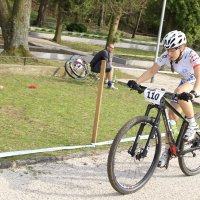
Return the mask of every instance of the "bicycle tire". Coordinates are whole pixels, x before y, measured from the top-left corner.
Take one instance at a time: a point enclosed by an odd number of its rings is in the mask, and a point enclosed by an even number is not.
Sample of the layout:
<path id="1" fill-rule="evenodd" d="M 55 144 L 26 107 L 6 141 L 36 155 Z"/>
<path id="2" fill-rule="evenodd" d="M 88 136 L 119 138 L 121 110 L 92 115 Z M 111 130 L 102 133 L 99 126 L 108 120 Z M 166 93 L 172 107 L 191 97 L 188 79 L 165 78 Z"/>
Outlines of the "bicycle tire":
<path id="1" fill-rule="evenodd" d="M 188 176 L 192 176 L 196 175 L 200 173 L 200 148 L 197 148 L 197 149 L 191 152 L 189 152 L 183 155 L 180 155 L 178 158 L 180 168 L 184 174 Z M 200 145 L 200 137 L 198 136 L 197 135 L 196 139 L 191 142 L 185 142 L 183 138 L 181 141 L 180 148 L 180 152 L 188 150 L 189 151 L 191 151 L 189 150 L 195 146 L 193 145 Z M 200 128 L 200 114 L 199 112 L 195 114 L 195 118 L 197 123 L 199 123 L 198 124 Z"/>
<path id="2" fill-rule="evenodd" d="M 76 77 L 80 79 L 84 79 L 88 73 L 88 65 L 86 64 L 74 64 L 74 61 L 73 61 L 70 66 L 71 70 Z"/>
<path id="3" fill-rule="evenodd" d="M 89 64 L 83 59 L 81 55 L 75 55 L 77 54 L 73 55 L 69 58 L 68 63 L 68 67 L 67 69 L 69 73 L 70 71 L 70 75 L 74 77 L 76 79 L 85 79 L 85 78 L 88 73 L 89 72 L 88 67 Z"/>
<path id="4" fill-rule="evenodd" d="M 74 79 L 77 79 L 78 78 L 73 72 L 70 67 L 70 65 L 71 61 L 66 61 L 64 66 L 65 70 L 70 77 Z"/>
<path id="5" fill-rule="evenodd" d="M 126 123 L 119 131 L 114 140 L 111 146 L 108 157 L 107 166 L 107 171 L 109 180 L 113 188 L 118 192 L 122 194 L 127 194 L 135 192 L 143 187 L 148 181 L 151 177 L 158 163 L 161 150 L 161 138 L 160 133 L 156 130 L 153 137 L 150 140 L 150 146 L 148 146 L 148 151 L 147 156 L 139 159 L 137 157 L 146 143 L 146 139 L 142 139 L 149 135 L 150 131 L 153 126 L 153 122 L 150 118 L 143 116 L 134 118 Z M 137 131 L 142 123 L 144 127 L 136 149 L 136 154 L 133 156 L 128 153 L 128 152 L 133 146 L 134 141 L 133 137 L 137 135 Z M 123 139 L 127 141 L 128 140 L 132 140 L 129 142 L 122 142 Z"/>

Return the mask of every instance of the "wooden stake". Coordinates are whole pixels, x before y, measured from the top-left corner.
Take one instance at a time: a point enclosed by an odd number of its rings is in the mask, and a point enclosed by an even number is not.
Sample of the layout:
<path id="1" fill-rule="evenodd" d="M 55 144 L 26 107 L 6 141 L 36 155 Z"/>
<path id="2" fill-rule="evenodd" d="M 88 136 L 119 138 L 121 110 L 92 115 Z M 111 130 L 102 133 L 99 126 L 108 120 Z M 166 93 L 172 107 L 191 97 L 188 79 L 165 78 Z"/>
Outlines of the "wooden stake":
<path id="1" fill-rule="evenodd" d="M 101 63 L 100 79 L 98 85 L 98 90 L 96 106 L 96 110 L 95 115 L 93 128 L 92 143 L 96 143 L 96 141 L 98 129 L 99 120 L 100 116 L 101 106 L 103 90 L 104 80 L 106 65 L 106 60 L 102 60 Z"/>

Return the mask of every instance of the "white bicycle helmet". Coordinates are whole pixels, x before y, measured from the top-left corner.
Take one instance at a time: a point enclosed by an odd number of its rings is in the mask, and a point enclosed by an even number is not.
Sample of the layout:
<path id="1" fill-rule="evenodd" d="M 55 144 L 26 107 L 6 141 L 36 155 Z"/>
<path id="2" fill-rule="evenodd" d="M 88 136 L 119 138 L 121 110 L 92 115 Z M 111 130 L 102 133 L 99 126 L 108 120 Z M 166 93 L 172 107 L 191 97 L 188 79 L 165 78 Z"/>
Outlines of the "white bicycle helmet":
<path id="1" fill-rule="evenodd" d="M 183 44 L 186 44 L 187 42 L 186 37 L 184 33 L 180 31 L 175 30 L 173 31 L 172 31 L 167 34 L 166 35 L 163 39 L 163 44 L 164 48 L 168 49 L 172 48 L 176 48 Z"/>

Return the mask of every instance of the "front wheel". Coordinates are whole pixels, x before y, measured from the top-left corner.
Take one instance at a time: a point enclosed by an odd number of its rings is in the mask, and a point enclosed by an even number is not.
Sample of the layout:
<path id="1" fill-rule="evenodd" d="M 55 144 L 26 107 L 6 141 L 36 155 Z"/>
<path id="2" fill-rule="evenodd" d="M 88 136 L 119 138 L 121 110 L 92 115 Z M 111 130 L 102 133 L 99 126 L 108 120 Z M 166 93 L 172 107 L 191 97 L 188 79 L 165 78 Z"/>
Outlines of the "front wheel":
<path id="1" fill-rule="evenodd" d="M 69 60 L 70 61 L 66 61 L 64 66 L 65 70 L 70 77 L 74 79 L 85 79 L 86 75 L 87 77 L 88 71 L 88 66 L 86 64 L 82 64 L 77 61 Z"/>
<path id="2" fill-rule="evenodd" d="M 124 125 L 120 130 L 116 136 L 113 142 L 109 153 L 107 167 L 108 177 L 111 184 L 113 188 L 117 191 L 122 194 L 126 194 L 135 192 L 139 189 L 145 185 L 152 175 L 158 163 L 159 158 L 161 149 L 161 138 L 159 133 L 156 128 L 154 132 L 150 137 L 150 133 L 153 127 L 152 119 L 142 116 L 144 117 L 137 117 L 131 120 Z M 138 134 L 138 140 L 135 138 Z"/>
<path id="3" fill-rule="evenodd" d="M 186 142 L 183 140 L 181 141 L 180 148 L 180 155 L 178 159 L 179 163 L 179 165 L 183 173 L 188 176 L 192 176 L 200 173 L 200 134 L 199 129 L 197 132 L 194 140 L 190 142 Z M 195 116 L 196 121 L 198 124 L 200 129 L 200 113 L 196 113 Z"/>

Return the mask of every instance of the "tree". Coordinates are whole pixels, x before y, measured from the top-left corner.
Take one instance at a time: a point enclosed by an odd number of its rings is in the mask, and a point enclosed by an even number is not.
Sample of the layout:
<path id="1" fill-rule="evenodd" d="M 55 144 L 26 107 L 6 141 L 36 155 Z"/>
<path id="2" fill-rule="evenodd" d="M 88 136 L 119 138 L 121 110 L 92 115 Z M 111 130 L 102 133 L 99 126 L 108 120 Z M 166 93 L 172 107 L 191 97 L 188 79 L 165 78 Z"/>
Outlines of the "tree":
<path id="1" fill-rule="evenodd" d="M 117 33 L 120 20 L 122 16 L 122 15 L 130 13 L 132 13 L 133 9 L 139 6 L 140 4 L 141 0 L 128 1 L 130 0 L 111 0 L 107 2 L 110 9 L 112 13 L 112 20 L 110 26 L 109 32 L 107 40 L 107 44 L 111 42 L 116 42 L 118 40 L 116 36 L 117 36 Z"/>
<path id="2" fill-rule="evenodd" d="M 143 17 L 140 23 L 140 27 L 143 33 L 147 33 L 153 35 L 157 35 L 158 33 L 160 21 L 160 19 L 162 8 L 163 1 L 157 0 L 152 0 L 148 1 L 145 11 L 144 9 L 143 11 Z M 165 27 L 165 23 L 168 23 L 166 19 L 166 12 L 165 14 L 165 18 L 164 25 Z M 164 30 L 164 27 L 163 28 Z"/>
<path id="3" fill-rule="evenodd" d="M 2 34 L 4 41 L 4 49 L 3 53 L 11 55 L 15 55 L 24 56 L 30 55 L 28 44 L 28 35 L 30 19 L 31 7 L 31 0 L 0 0 L 0 25 L 2 30 Z"/>
<path id="4" fill-rule="evenodd" d="M 136 25 L 132 34 L 132 38 L 135 38 L 135 36 L 137 32 L 139 25 L 142 13 L 143 9 L 145 9 L 146 5 L 148 2 L 148 0 L 144 0 L 140 2 L 139 9 L 138 17 L 137 18 Z"/>
<path id="5" fill-rule="evenodd" d="M 105 0 L 101 0 L 100 3 L 100 10 L 98 20 L 98 25 L 101 29 L 103 27 L 104 23 L 105 13 L 106 1 Z"/>
<path id="6" fill-rule="evenodd" d="M 74 1 L 68 0 L 56 0 L 57 3 L 58 1 L 58 6 L 57 21 L 56 30 L 55 37 L 54 35 L 53 41 L 57 41 L 55 42 L 60 43 L 61 41 L 62 29 L 64 20 L 65 20 L 66 15 L 72 15 L 75 23 L 79 22 L 79 19 L 84 15 L 87 10 L 91 5 L 90 3 L 94 0 L 72 0 Z"/>
<path id="7" fill-rule="evenodd" d="M 107 42 L 106 47 L 108 43 L 112 43 L 117 42 L 116 38 L 116 34 L 118 29 L 120 19 L 122 15 L 122 12 L 119 8 L 118 12 L 115 12 L 112 16 L 112 20 L 110 26 L 109 32 L 108 35 Z"/>
<path id="8" fill-rule="evenodd" d="M 44 23 L 45 19 L 46 12 L 48 7 L 49 1 L 50 0 L 40 0 L 40 4 L 37 17 L 36 22 L 35 20 L 34 25 L 41 27 Z"/>
<path id="9" fill-rule="evenodd" d="M 65 15 L 64 10 L 64 5 L 62 0 L 60 0 L 58 6 L 57 21 L 56 28 L 55 37 L 54 35 L 53 41 L 54 41 L 58 43 L 62 42 L 61 41 L 62 28 Z"/>
<path id="10" fill-rule="evenodd" d="M 66 13 L 70 10 L 71 4 L 70 5 L 70 0 L 57 0 L 58 4 L 57 22 L 56 26 L 56 30 L 55 35 L 53 39 L 53 41 L 58 42 L 56 43 L 61 43 L 61 39 L 62 31 L 63 24 L 65 17 Z"/>
<path id="11" fill-rule="evenodd" d="M 173 0 L 168 0 L 166 5 L 165 18 L 163 26 L 163 36 L 168 32 L 176 29 L 182 31 L 186 34 L 188 42 L 188 45 L 198 48 L 197 44 L 200 44 L 200 25 L 199 27 L 200 21 L 200 1 L 198 0 L 183 0 L 179 1 Z M 164 2 L 157 0 L 152 0 L 148 2 L 147 7 L 144 14 L 144 18 L 142 26 L 144 31 L 150 32 L 154 34 L 157 34 L 159 28 L 160 18 L 162 7 L 162 3 Z"/>
<path id="12" fill-rule="evenodd" d="M 200 35 L 200 25 L 199 27 L 200 21 L 200 1 L 198 0 L 180 0 L 182 1 L 169 0 L 167 5 L 166 16 L 169 22 L 166 32 L 170 31 L 174 29 L 177 29 L 182 31 L 185 32 L 188 40 L 188 44 L 192 46 L 193 45 L 198 41 L 199 41 Z"/>

